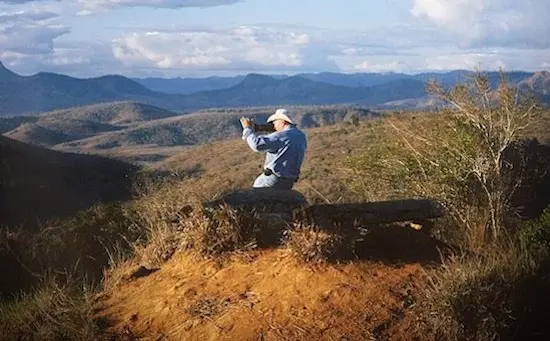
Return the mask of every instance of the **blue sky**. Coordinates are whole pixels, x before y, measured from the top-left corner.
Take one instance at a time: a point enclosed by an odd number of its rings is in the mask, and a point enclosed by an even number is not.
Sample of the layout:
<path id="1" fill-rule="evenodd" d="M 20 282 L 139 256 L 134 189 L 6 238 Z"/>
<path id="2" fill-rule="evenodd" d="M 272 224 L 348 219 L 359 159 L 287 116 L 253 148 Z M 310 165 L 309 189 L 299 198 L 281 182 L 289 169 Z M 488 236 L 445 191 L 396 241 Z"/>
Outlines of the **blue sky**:
<path id="1" fill-rule="evenodd" d="M 21 74 L 31 74 L 42 71 L 59 72 L 78 77 L 90 77 L 114 73 L 128 76 L 201 77 L 214 75 L 225 76 L 255 72 L 272 74 L 331 71 L 338 72 L 399 72 L 412 73 L 474 68 L 536 71 L 550 68 L 550 0 L 353 0 L 53 0 L 0 0 L 0 60 L 10 68 Z"/>

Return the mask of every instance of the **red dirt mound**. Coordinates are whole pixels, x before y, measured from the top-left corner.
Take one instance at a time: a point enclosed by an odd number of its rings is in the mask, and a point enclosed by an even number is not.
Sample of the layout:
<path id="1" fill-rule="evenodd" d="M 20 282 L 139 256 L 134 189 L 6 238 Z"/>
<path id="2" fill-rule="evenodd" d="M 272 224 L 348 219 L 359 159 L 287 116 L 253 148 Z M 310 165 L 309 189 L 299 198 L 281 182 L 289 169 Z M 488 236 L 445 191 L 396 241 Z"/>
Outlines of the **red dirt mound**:
<path id="1" fill-rule="evenodd" d="M 104 295 L 99 302 L 99 317 L 112 322 L 112 332 L 155 340 L 344 340 L 403 339 L 400 335 L 389 336 L 390 329 L 411 310 L 417 299 L 415 295 L 426 282 L 422 267 L 417 263 L 387 266 L 383 262 L 358 260 L 341 264 L 308 265 L 298 262 L 286 249 L 269 249 L 218 259 L 205 260 L 188 253 L 179 254 L 163 265 L 161 269 L 145 277 L 121 281 Z"/>

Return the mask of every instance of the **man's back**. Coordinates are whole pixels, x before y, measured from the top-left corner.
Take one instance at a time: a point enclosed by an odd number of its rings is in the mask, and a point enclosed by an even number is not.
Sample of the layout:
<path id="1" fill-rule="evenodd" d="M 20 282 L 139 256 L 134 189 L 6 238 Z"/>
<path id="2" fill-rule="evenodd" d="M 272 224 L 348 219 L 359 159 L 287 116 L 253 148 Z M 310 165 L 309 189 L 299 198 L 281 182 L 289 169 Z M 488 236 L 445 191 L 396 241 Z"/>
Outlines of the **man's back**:
<path id="1" fill-rule="evenodd" d="M 267 136 L 271 139 L 279 141 L 277 149 L 267 151 L 266 159 L 264 168 L 272 170 L 274 174 L 280 177 L 297 179 L 300 174 L 300 169 L 304 159 L 307 142 L 305 134 L 293 125 L 285 130 L 273 133 Z"/>

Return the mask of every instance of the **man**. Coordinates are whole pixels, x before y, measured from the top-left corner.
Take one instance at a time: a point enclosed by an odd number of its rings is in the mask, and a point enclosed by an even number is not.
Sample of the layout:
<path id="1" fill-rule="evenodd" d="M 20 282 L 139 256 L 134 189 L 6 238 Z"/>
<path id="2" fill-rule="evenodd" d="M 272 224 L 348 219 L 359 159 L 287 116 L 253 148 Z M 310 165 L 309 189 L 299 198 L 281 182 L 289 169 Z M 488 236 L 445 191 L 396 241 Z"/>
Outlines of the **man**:
<path id="1" fill-rule="evenodd" d="M 275 132 L 263 136 L 255 134 L 253 122 L 249 118 L 241 117 L 241 123 L 243 130 L 242 139 L 247 141 L 250 148 L 256 152 L 266 152 L 266 158 L 264 166 L 264 172 L 255 180 L 253 188 L 262 188 L 269 187 L 277 189 L 291 189 L 299 177 L 301 167 L 307 147 L 307 143 L 305 134 L 297 128 L 293 122 L 287 115 L 287 109 L 278 109 L 275 113 L 268 118 L 267 122 L 273 124 Z"/>

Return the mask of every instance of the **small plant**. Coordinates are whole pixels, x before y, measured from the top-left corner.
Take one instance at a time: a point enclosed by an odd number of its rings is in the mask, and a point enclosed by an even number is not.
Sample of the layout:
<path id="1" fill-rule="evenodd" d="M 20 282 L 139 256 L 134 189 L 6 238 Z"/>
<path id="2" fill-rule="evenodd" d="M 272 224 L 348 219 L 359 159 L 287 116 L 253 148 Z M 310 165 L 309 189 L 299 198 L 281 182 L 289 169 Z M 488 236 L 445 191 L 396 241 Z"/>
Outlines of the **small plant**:
<path id="1" fill-rule="evenodd" d="M 232 208 L 226 205 L 222 205 L 219 207 L 212 208 L 202 207 L 193 211 L 187 220 L 184 221 L 185 227 L 182 241 L 185 248 L 192 249 L 203 255 L 208 256 L 218 255 L 227 252 L 255 249 L 257 245 L 257 237 L 259 232 L 261 221 L 259 217 L 252 212 L 247 212 Z"/>
<path id="2" fill-rule="evenodd" d="M 286 245 L 295 257 L 301 261 L 311 263 L 316 263 L 323 262 L 334 259 L 342 248 L 344 243 L 344 237 L 340 234 L 323 231 L 312 225 L 304 225 L 297 222 L 292 228 L 286 231 Z"/>

